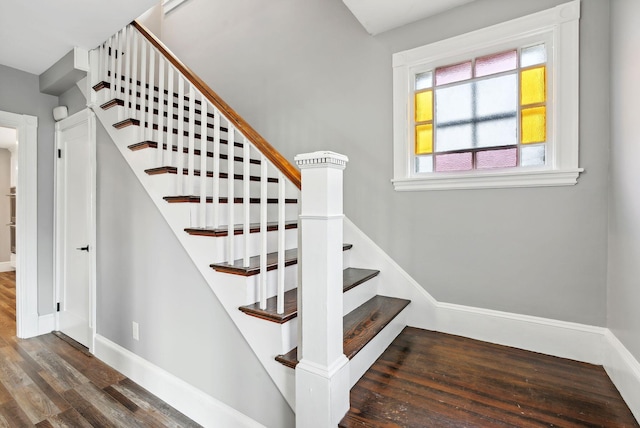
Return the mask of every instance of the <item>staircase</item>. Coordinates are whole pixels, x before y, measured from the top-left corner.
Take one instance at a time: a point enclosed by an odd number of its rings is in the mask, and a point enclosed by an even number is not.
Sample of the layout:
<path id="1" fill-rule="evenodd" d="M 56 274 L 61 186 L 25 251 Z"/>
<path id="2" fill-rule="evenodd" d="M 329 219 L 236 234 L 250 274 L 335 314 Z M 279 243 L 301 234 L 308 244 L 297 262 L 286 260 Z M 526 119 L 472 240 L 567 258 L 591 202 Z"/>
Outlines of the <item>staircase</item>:
<path id="1" fill-rule="evenodd" d="M 134 22 L 113 36 L 91 54 L 90 92 L 86 94 L 98 117 L 152 199 L 291 407 L 296 411 L 296 367 L 298 363 L 298 345 L 312 339 L 303 337 L 299 327 L 300 294 L 297 289 L 302 269 L 313 269 L 313 261 L 306 261 L 301 267 L 300 234 L 300 188 L 305 185 L 298 170 L 272 147 L 205 84 L 139 23 Z M 404 312 L 410 300 L 377 294 L 379 271 L 367 266 L 350 266 L 351 245 L 345 242 L 342 246 L 342 305 L 343 353 L 349 360 L 349 388 L 357 381 L 406 324 Z"/>

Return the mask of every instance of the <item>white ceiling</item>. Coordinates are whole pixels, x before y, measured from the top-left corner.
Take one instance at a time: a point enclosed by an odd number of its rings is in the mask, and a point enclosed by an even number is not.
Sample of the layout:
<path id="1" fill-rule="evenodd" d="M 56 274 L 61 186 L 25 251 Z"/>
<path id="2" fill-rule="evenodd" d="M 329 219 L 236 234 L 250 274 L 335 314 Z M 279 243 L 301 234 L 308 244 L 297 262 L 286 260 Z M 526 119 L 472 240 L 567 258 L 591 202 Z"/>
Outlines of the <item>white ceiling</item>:
<path id="1" fill-rule="evenodd" d="M 0 64 L 19 69 L 37 75 L 41 74 L 75 46 L 92 49 L 158 2 L 157 0 L 0 0 Z"/>
<path id="2" fill-rule="evenodd" d="M 342 0 L 345 4 L 368 32 L 374 35 L 411 23 L 473 1 L 475 0 Z"/>
<path id="3" fill-rule="evenodd" d="M 0 149 L 6 149 L 15 146 L 17 143 L 17 132 L 15 129 L 11 128 L 0 127 Z"/>

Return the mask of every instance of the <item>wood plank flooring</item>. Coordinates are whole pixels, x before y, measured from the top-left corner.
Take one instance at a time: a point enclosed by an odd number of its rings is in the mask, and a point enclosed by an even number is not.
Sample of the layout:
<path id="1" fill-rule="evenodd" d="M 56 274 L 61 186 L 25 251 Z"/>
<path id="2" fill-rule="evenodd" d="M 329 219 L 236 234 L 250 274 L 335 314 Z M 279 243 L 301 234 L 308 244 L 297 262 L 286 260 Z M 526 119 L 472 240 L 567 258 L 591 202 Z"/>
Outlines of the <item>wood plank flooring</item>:
<path id="1" fill-rule="evenodd" d="M 407 428 L 430 427 L 639 427 L 636 421 L 602 367 L 487 343 L 451 335 L 407 327 L 351 390 L 351 409 L 339 425 L 343 428 L 364 427 L 379 428 L 403 427 Z"/>
<path id="2" fill-rule="evenodd" d="M 35 427 L 44 428 L 75 427 L 194 427 L 200 426 L 132 381 L 91 355 L 78 344 L 73 345 L 53 334 L 49 334 L 26 340 L 15 338 L 15 272 L 0 273 L 0 427 Z"/>

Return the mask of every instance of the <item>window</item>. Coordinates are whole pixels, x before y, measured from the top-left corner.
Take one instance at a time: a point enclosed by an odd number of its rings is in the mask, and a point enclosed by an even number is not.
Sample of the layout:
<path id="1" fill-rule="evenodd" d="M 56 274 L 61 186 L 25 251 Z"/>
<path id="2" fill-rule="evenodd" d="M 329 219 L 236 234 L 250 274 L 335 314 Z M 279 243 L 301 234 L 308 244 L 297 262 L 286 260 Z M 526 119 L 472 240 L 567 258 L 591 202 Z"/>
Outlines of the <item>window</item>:
<path id="1" fill-rule="evenodd" d="M 579 0 L 548 10 L 461 36 L 403 52 L 394 55 L 394 187 L 399 190 L 551 186 L 575 184 L 581 170 L 578 166 L 578 34 Z"/>

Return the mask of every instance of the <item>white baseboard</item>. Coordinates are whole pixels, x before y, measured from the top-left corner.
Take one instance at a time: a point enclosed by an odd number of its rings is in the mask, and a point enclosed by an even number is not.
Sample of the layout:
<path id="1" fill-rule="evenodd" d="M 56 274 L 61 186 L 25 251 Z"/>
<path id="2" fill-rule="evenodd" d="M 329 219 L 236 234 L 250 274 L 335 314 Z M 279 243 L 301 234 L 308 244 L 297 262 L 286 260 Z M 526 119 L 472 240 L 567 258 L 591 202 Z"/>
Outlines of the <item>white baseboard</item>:
<path id="1" fill-rule="evenodd" d="M 605 337 L 608 349 L 605 358 L 604 367 L 608 374 L 637 420 L 640 421 L 640 362 L 636 359 L 610 330 L 606 330 Z"/>
<path id="2" fill-rule="evenodd" d="M 38 335 L 42 335 L 45 334 L 50 333 L 55 330 L 55 314 L 53 313 L 51 314 L 43 315 L 38 317 Z"/>
<path id="3" fill-rule="evenodd" d="M 437 331 L 453 334 L 498 344 L 593 364 L 602 365 L 604 361 L 604 351 L 605 347 L 604 336 L 607 329 L 599 327 L 531 316 L 439 302 L 437 306 Z"/>
<path id="4" fill-rule="evenodd" d="M 95 336 L 95 356 L 117 370 L 196 422 L 205 427 L 264 428 L 264 426 L 240 412 L 203 392 L 177 377 L 100 335 Z"/>
<path id="5" fill-rule="evenodd" d="M 5 261 L 7 262 L 0 262 L 0 272 L 4 272 L 16 270 L 14 264 L 10 261 Z"/>

